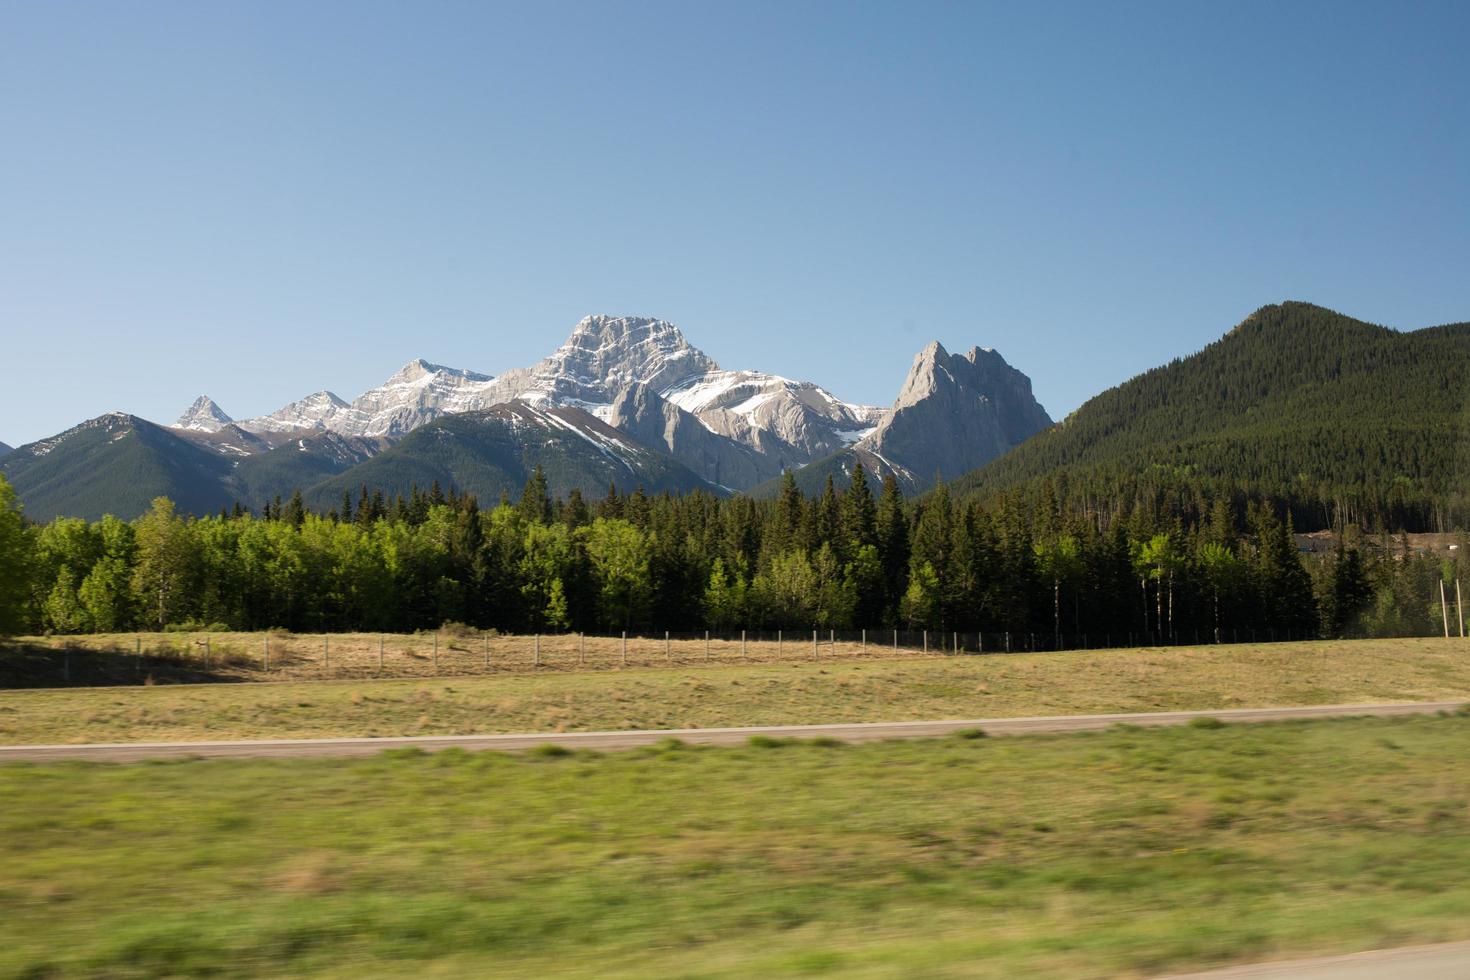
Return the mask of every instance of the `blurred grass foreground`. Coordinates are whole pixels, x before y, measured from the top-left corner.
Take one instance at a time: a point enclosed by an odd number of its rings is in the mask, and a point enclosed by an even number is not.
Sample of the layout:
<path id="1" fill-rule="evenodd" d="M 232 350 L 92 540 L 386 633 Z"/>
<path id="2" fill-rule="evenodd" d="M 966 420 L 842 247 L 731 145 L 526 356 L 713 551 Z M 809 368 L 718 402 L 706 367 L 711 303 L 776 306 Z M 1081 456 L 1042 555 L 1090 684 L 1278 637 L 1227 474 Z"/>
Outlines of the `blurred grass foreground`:
<path id="1" fill-rule="evenodd" d="M 1470 717 L 1457 716 L 1100 732 L 1090 735 L 840 745 L 767 740 L 739 749 L 700 749 L 678 744 L 609 755 L 546 750 L 525 755 L 395 752 L 360 760 L 203 761 L 129 765 L 7 765 L 0 775 L 0 976 L 779 976 L 783 975 L 1044 977 L 1142 975 L 1230 961 L 1470 937 L 1470 766 Z"/>

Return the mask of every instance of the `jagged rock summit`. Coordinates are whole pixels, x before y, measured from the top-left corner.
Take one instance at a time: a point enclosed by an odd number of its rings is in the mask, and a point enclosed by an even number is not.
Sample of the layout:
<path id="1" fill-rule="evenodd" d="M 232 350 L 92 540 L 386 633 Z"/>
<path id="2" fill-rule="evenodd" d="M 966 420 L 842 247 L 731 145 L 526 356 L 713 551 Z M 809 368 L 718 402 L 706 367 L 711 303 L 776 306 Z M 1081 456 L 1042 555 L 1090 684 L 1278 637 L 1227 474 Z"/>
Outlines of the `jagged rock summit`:
<path id="1" fill-rule="evenodd" d="M 200 395 L 174 424 L 173 428 L 205 432 L 216 432 L 235 421 L 206 395 Z"/>
<path id="2" fill-rule="evenodd" d="M 989 348 L 974 347 L 963 355 L 951 354 L 936 340 L 919 352 L 894 403 L 873 432 L 857 443 L 856 447 L 908 472 L 917 482 L 928 482 L 937 472 L 950 479 L 988 462 L 1053 424 L 1051 419 L 1034 397 L 1029 377 L 1009 365 L 999 353 Z"/>
<path id="3" fill-rule="evenodd" d="M 933 486 L 936 475 L 948 480 L 985 464 L 1052 425 L 1051 419 L 1033 395 L 1029 377 L 1009 365 L 994 349 L 974 347 L 962 355 L 951 354 L 937 341 L 932 341 L 915 358 L 892 407 L 882 412 L 876 425 L 846 448 L 794 471 L 795 482 L 806 492 L 820 492 L 827 479 L 844 482 L 859 463 L 877 477 L 893 476 L 906 492 L 920 492 Z M 779 490 L 779 480 L 769 480 L 750 491 L 757 496 L 771 496 Z"/>
<path id="4" fill-rule="evenodd" d="M 521 377 L 510 377 L 509 384 L 517 386 L 516 396 L 531 403 L 546 401 L 559 404 L 586 404 L 598 407 L 608 407 L 624 387 L 641 383 L 656 392 L 665 391 L 691 377 L 719 370 L 717 363 L 689 344 L 677 326 L 659 318 L 595 315 L 579 320 L 568 338 L 554 353 L 527 371 L 523 387 L 515 384 Z"/>

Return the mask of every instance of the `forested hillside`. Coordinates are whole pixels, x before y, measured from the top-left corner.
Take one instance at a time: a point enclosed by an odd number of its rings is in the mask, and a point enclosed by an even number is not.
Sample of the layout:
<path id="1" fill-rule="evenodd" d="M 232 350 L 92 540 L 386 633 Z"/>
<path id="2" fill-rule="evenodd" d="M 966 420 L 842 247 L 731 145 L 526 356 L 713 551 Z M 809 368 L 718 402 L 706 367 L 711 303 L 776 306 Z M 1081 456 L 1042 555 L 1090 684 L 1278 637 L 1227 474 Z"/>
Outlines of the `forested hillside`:
<path id="1" fill-rule="evenodd" d="M 1031 495 L 1054 495 L 1068 511 L 1119 515 L 1142 503 L 1198 521 L 1214 498 L 1287 501 L 1299 530 L 1349 523 L 1415 530 L 1446 530 L 1470 521 L 1470 459 L 1466 452 L 1470 415 L 1470 323 L 1399 333 L 1305 303 L 1289 302 L 1260 309 L 1218 341 L 1193 356 L 1171 362 L 1091 399 L 1063 422 L 954 484 L 957 495 L 988 497 L 1016 489 Z"/>
<path id="2" fill-rule="evenodd" d="M 171 430 L 131 415 L 113 413 L 88 421 L 56 436 L 6 454 L 0 469 L 27 502 L 27 517 L 43 521 L 65 515 L 96 517 L 109 513 L 132 516 L 145 512 L 154 496 L 166 496 L 191 513 L 209 513 L 237 499 L 224 485 L 232 470 L 232 461 L 183 437 Z"/>
<path id="3" fill-rule="evenodd" d="M 337 476 L 315 484 L 304 492 L 307 503 L 322 511 L 337 504 L 345 492 L 357 496 L 364 486 L 387 496 L 409 495 L 414 486 L 427 488 L 436 484 L 494 502 L 503 494 L 515 496 L 538 467 L 555 493 L 564 495 L 574 488 L 584 494 L 599 493 L 612 484 L 644 488 L 649 492 L 715 490 L 673 457 L 645 446 L 581 410 L 572 408 L 539 409 L 513 402 L 481 412 L 446 416 L 420 427 L 381 454 Z"/>

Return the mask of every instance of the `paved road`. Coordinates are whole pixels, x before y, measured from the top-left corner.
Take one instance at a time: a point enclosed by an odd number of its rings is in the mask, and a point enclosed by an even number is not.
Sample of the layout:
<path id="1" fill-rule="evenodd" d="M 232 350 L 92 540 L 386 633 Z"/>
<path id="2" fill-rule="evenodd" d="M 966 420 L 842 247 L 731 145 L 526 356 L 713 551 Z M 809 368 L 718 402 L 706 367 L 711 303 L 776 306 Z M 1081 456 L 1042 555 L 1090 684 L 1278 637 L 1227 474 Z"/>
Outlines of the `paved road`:
<path id="1" fill-rule="evenodd" d="M 946 736 L 960 730 L 978 728 L 993 736 L 1079 732 L 1105 729 L 1118 724 L 1142 726 L 1182 725 L 1202 716 L 1233 723 L 1278 721 L 1332 717 L 1414 715 L 1456 710 L 1466 702 L 1444 702 L 1245 709 L 913 722 L 531 734 L 216 741 L 202 742 L 0 746 L 0 762 L 79 760 L 126 762 L 148 759 L 192 757 L 283 757 L 368 755 L 395 748 L 417 748 L 427 751 L 447 749 L 519 751 L 545 744 L 558 744 L 573 749 L 618 750 L 654 744 L 663 739 L 676 738 L 692 744 L 737 746 L 755 735 L 788 738 L 834 738 L 846 742 Z"/>
<path id="2" fill-rule="evenodd" d="M 1242 966 L 1209 972 L 1175 976 L 1166 980 L 1308 980 L 1461 980 L 1470 976 L 1470 942 L 1367 952 L 1342 956 Z"/>

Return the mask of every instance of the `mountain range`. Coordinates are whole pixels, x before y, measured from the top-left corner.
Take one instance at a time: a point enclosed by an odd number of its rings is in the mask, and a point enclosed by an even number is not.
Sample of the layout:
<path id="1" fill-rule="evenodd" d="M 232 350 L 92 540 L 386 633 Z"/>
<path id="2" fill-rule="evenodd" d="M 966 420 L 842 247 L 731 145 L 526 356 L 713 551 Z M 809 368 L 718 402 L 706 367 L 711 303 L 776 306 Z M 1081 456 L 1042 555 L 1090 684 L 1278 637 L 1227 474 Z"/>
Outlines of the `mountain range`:
<path id="1" fill-rule="evenodd" d="M 491 376 L 415 360 L 351 402 L 324 390 L 263 416 L 237 421 L 202 395 L 171 427 L 115 412 L 9 452 L 0 461 L 31 517 L 134 515 L 165 494 L 189 512 L 206 513 L 240 502 L 253 507 L 300 489 L 309 504 L 325 510 L 364 486 L 391 494 L 439 482 L 489 501 L 518 490 L 539 464 L 554 494 L 601 494 L 608 488 L 770 495 L 788 470 L 808 491 L 847 478 L 856 462 L 919 493 L 940 476 L 960 495 L 1043 494 L 1075 513 L 1159 508 L 1197 513 L 1212 501 L 1286 500 L 1301 530 L 1345 522 L 1431 530 L 1470 522 L 1470 323 L 1400 332 L 1306 303 L 1286 302 L 1260 308 L 1213 343 L 1100 393 L 1055 426 L 1032 394 L 1030 379 L 991 350 L 977 347 L 958 355 L 933 342 L 917 354 L 893 403 L 884 409 L 845 402 L 818 385 L 760 372 L 724 370 L 666 321 L 627 317 L 586 317 L 556 351 L 535 365 Z"/>
<path id="2" fill-rule="evenodd" d="M 363 486 L 392 495 L 437 482 L 486 499 L 517 493 L 535 467 L 541 465 L 553 493 L 603 494 L 610 483 L 624 490 L 741 492 L 767 485 L 784 471 L 846 473 L 857 458 L 879 473 L 894 473 L 909 490 L 924 489 L 938 471 L 949 477 L 993 458 L 1051 423 L 1024 376 L 987 349 L 951 356 L 935 342 L 917 356 L 898 397 L 889 409 L 846 402 L 818 385 L 751 370 L 727 370 L 692 345 L 672 323 L 654 318 L 593 316 L 582 319 L 562 346 L 535 365 L 492 376 L 413 359 L 380 385 L 349 401 L 323 389 L 265 415 L 236 421 L 208 396 L 199 396 L 170 427 L 114 412 L 13 451 L 0 464 L 32 517 L 136 515 L 156 496 L 169 495 L 185 510 L 204 514 L 239 502 L 252 507 L 299 490 L 310 505 L 326 509 Z"/>

